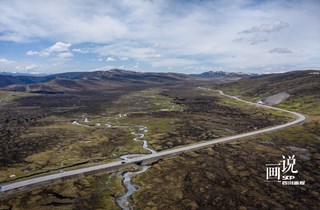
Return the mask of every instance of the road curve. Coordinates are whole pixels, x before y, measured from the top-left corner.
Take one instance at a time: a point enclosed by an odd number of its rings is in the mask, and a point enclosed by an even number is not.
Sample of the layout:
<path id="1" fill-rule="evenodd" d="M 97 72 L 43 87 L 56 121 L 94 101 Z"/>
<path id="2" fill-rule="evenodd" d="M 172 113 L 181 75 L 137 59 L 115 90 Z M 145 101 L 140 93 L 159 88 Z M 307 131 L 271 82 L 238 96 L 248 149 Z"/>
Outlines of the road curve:
<path id="1" fill-rule="evenodd" d="M 219 138 L 201 143 L 197 143 L 187 146 L 161 151 L 157 153 L 145 155 L 140 157 L 133 158 L 126 161 L 126 164 L 134 163 L 149 160 L 154 160 L 163 158 L 168 156 L 172 156 L 191 151 L 211 146 L 218 143 L 221 143 L 230 141 L 263 133 L 269 132 L 281 129 L 303 122 L 306 118 L 301 114 L 283 109 L 255 103 L 243 100 L 237 97 L 224 94 L 221 90 L 217 90 L 221 95 L 237 100 L 244 102 L 250 105 L 281 111 L 294 115 L 296 118 L 295 120 L 284 124 L 266 128 L 246 133 L 231 136 Z M 111 168 L 123 165 L 123 161 L 117 161 L 110 163 L 78 169 L 55 174 L 47 175 L 26 180 L 9 183 L 5 183 L 0 186 L 0 192 L 8 191 L 41 183 L 50 181 L 51 182 L 63 178 L 77 175 L 100 170 Z"/>

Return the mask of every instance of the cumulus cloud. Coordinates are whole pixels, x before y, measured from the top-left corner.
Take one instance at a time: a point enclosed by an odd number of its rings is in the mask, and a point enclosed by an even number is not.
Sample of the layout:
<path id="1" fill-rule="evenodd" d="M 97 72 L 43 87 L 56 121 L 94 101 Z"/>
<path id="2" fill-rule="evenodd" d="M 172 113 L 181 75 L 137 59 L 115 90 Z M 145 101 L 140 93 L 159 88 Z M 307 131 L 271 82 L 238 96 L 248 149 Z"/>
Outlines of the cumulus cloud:
<path id="1" fill-rule="evenodd" d="M 0 58 L 0 65 L 7 65 L 15 63 L 14 61 L 3 58 Z"/>
<path id="2" fill-rule="evenodd" d="M 134 42 L 130 42 L 124 41 L 126 42 L 119 42 L 107 45 L 101 46 L 95 48 L 95 52 L 99 54 L 101 56 L 107 56 L 107 61 L 111 61 L 115 59 L 109 56 L 110 55 L 117 57 L 121 57 L 130 58 L 141 60 L 146 60 L 150 58 L 158 58 L 162 56 L 157 51 L 157 50 L 149 46 L 144 46 L 143 44 L 139 44 Z"/>
<path id="3" fill-rule="evenodd" d="M 276 53 L 279 54 L 288 54 L 293 53 L 291 51 L 286 48 L 275 48 L 269 51 L 270 54 Z"/>
<path id="4" fill-rule="evenodd" d="M 90 49 L 80 48 L 75 48 L 71 50 L 74 52 L 84 54 L 90 53 Z"/>
<path id="5" fill-rule="evenodd" d="M 40 66 L 36 64 L 19 64 L 19 62 L 6 59 L 7 58 L 0 58 L 0 71 L 13 72 L 17 72 L 34 73 L 39 73 L 34 70 L 36 70 L 40 68 Z"/>
<path id="6" fill-rule="evenodd" d="M 111 62 L 116 60 L 112 57 L 107 57 L 106 61 L 111 61 Z"/>
<path id="7" fill-rule="evenodd" d="M 52 46 L 46 49 L 46 51 L 51 52 L 49 53 L 56 52 L 61 52 L 68 51 L 70 46 L 72 45 L 69 43 L 58 42 L 56 43 Z"/>
<path id="8" fill-rule="evenodd" d="M 56 43 L 48 48 L 45 49 L 40 51 L 27 51 L 26 55 L 32 56 L 36 55 L 37 56 L 44 57 L 55 56 L 58 58 L 69 58 L 73 57 L 73 53 L 69 52 L 71 45 L 70 43 L 56 42 Z"/>
<path id="9" fill-rule="evenodd" d="M 257 33 L 261 32 L 265 33 L 278 32 L 290 26 L 289 25 L 289 24 L 285 22 L 281 21 L 274 21 L 274 22 L 266 24 L 262 24 L 258 26 L 255 26 L 249 29 L 242 31 L 242 33 Z"/>
<path id="10" fill-rule="evenodd" d="M 60 58 L 69 58 L 73 57 L 73 54 L 70 52 L 61 52 L 63 53 L 58 53 L 57 57 Z"/>
<path id="11" fill-rule="evenodd" d="M 36 55 L 42 57 L 46 57 L 50 56 L 50 52 L 49 52 L 45 50 L 43 51 L 29 51 L 25 54 L 31 56 Z"/>
<path id="12" fill-rule="evenodd" d="M 14 69 L 19 70 L 24 70 L 29 71 L 37 69 L 39 66 L 35 64 L 30 64 L 32 65 L 22 66 L 18 66 Z"/>
<path id="13" fill-rule="evenodd" d="M 31 65 L 25 66 L 25 69 L 28 71 L 37 69 L 39 66 L 35 64 L 33 64 Z"/>
<path id="14" fill-rule="evenodd" d="M 35 51 L 29 51 L 25 54 L 27 55 L 31 55 L 30 56 L 34 55 L 38 55 L 39 52 Z"/>
<path id="15" fill-rule="evenodd" d="M 34 71 L 40 68 L 40 66 L 35 64 L 31 64 L 29 65 L 20 65 L 15 67 L 14 69 L 19 72 L 34 73 L 39 73 L 36 71 Z"/>
<path id="16" fill-rule="evenodd" d="M 120 60 L 125 61 L 129 60 L 129 58 L 127 57 L 119 57 Z"/>
<path id="17" fill-rule="evenodd" d="M 29 1 L 10 1 L 2 2 L 0 9 L 1 16 L 0 18 L 1 30 L 0 40 L 22 42 L 27 41 L 31 41 L 35 38 L 46 38 L 54 40 L 58 37 L 62 37 L 70 42 L 106 42 L 119 37 L 126 32 L 126 25 L 120 20 L 114 17 L 114 3 L 109 1 L 103 2 L 97 1 L 93 1 L 89 4 L 84 0 L 57 1 L 43 2 L 35 0 L 31 0 Z"/>
<path id="18" fill-rule="evenodd" d="M 153 60 L 151 63 L 152 66 L 155 67 L 170 67 L 168 68 L 184 66 L 195 64 L 196 64 L 199 62 L 191 59 L 175 58 L 167 58 L 165 59 L 161 59 Z"/>
<path id="19" fill-rule="evenodd" d="M 105 65 L 107 66 L 99 67 L 92 70 L 95 71 L 100 71 L 112 69 L 117 68 L 115 66 L 111 65 Z"/>
<path id="20" fill-rule="evenodd" d="M 132 1 L 125 0 L 111 1 L 93 1 L 89 4 L 84 0 L 75 0 L 63 1 L 63 8 L 60 1 L 38 1 L 34 0 L 24 1 L 11 0 L 2 2 L 0 9 L 0 41 L 27 42 L 48 41 L 57 43 L 43 50 L 34 51 L 28 51 L 26 55 L 35 55 L 44 57 L 57 58 L 59 54 L 69 52 L 87 54 L 75 57 L 73 60 L 87 56 L 98 63 L 99 58 L 105 60 L 109 57 L 116 58 L 115 63 L 123 61 L 128 57 L 129 62 L 139 62 L 151 70 L 160 71 L 162 67 L 175 66 L 174 70 L 192 65 L 214 66 L 221 66 L 226 69 L 235 70 L 239 68 L 254 69 L 258 66 L 282 66 L 290 64 L 300 66 L 304 64 L 315 66 L 320 65 L 319 60 L 320 51 L 319 47 L 320 27 L 319 23 L 320 15 L 320 5 L 318 0 L 294 1 L 285 0 L 277 1 L 263 1 L 259 3 L 249 0 L 217 1 L 187 1 L 183 2 L 176 0 L 146 1 L 142 0 Z M 284 53 L 281 59 L 274 59 L 274 54 L 267 52 L 277 45 L 296 53 Z M 77 61 L 72 65 L 85 66 L 91 69 L 94 64 L 85 62 Z"/>

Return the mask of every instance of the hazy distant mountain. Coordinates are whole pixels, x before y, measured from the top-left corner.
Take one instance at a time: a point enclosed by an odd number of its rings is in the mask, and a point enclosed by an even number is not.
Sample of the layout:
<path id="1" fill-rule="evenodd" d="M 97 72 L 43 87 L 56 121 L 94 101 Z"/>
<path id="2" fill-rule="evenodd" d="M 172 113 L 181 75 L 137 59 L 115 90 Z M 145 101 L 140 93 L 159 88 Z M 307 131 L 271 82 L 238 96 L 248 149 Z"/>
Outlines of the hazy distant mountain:
<path id="1" fill-rule="evenodd" d="M 70 72 L 57 74 L 38 77 L 32 76 L 20 76 L 4 75 L 0 75 L 0 87 L 3 87 L 15 85 L 14 90 L 21 90 L 26 89 L 20 86 L 27 85 L 49 82 L 53 81 L 56 85 L 73 84 L 76 79 L 79 82 L 91 83 L 94 82 L 104 83 L 107 81 L 111 82 L 144 83 L 158 83 L 177 82 L 188 79 L 191 77 L 185 74 L 171 73 L 146 73 L 131 71 L 116 69 L 107 71 L 83 72 Z M 41 86 L 45 86 L 44 84 Z"/>
<path id="2" fill-rule="evenodd" d="M 248 93 L 248 95 L 257 94 L 263 94 L 265 90 L 272 91 L 274 87 L 270 84 L 276 84 L 277 90 L 291 93 L 300 91 L 299 87 L 304 87 L 302 93 L 306 90 L 309 92 L 318 91 L 319 79 L 319 71 L 299 71 L 289 72 L 282 74 L 259 75 L 255 74 L 229 72 L 217 71 L 218 72 L 211 71 L 192 75 L 173 73 L 148 73 L 131 71 L 116 69 L 106 71 L 84 72 L 70 72 L 44 76 L 22 76 L 0 75 L 0 87 L 8 90 L 27 91 L 41 90 L 63 91 L 67 89 L 76 91 L 89 89 L 92 86 L 97 87 L 107 85 L 115 85 L 124 83 L 134 85 L 135 83 L 146 84 L 157 84 L 176 83 L 188 81 L 194 81 L 198 79 L 211 79 L 215 81 L 215 83 L 239 80 L 238 82 L 232 83 L 232 86 L 239 86 L 239 88 L 250 90 L 247 86 L 250 86 L 250 89 L 255 88 L 252 92 Z M 279 80 L 282 82 L 278 84 Z M 225 84 L 227 87 L 229 84 Z"/>
<path id="3" fill-rule="evenodd" d="M 28 73 L 12 72 L 0 72 L 0 75 L 4 75 L 19 76 L 35 76 L 37 77 L 42 76 L 46 76 L 49 74 L 42 74 L 38 73 L 40 74 Z"/>
<path id="4" fill-rule="evenodd" d="M 215 71 L 207 71 L 209 72 L 204 72 L 200 74 L 191 74 L 190 76 L 202 78 L 214 79 L 231 78 L 244 78 L 253 76 L 257 76 L 258 74 L 247 73 L 237 72 L 233 72 Z"/>
<path id="5" fill-rule="evenodd" d="M 25 76 L 20 76 L 4 75 L 0 75 L 0 87 L 3 87 L 11 85 L 26 85 L 35 83 L 42 82 L 46 81 L 46 78 L 44 77 Z"/>

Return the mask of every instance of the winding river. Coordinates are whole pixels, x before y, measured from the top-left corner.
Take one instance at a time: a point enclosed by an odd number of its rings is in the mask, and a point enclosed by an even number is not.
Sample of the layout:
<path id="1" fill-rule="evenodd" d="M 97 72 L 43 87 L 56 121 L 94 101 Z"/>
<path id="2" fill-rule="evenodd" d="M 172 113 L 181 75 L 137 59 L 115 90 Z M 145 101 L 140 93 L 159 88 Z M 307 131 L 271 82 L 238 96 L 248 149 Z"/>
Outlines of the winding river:
<path id="1" fill-rule="evenodd" d="M 126 189 L 126 191 L 120 196 L 116 198 L 116 201 L 119 207 L 124 210 L 130 210 L 133 208 L 132 207 L 129 202 L 129 199 L 132 194 L 139 189 L 139 187 L 132 184 L 132 178 L 146 171 L 151 167 L 149 166 L 139 166 L 139 170 L 132 172 L 125 172 L 121 175 L 123 184 Z M 130 128 L 131 132 L 134 136 L 133 141 L 138 141 L 142 142 L 142 147 L 150 153 L 153 154 L 157 153 L 156 151 L 149 147 L 147 140 L 143 139 L 145 138 L 145 133 L 148 131 L 146 126 L 135 126 L 137 127 Z M 119 157 L 124 161 L 126 161 L 132 158 L 133 158 L 145 155 L 146 154 L 126 154 L 128 155 L 123 155 Z M 89 125 L 82 124 L 77 121 L 73 121 L 73 123 L 71 124 L 82 126 L 87 126 Z M 111 127 L 122 127 L 120 126 L 113 126 L 110 124 L 106 124 L 104 125 L 110 128 Z M 86 122 L 90 122 L 87 117 L 82 121 Z M 101 123 L 97 123 L 96 126 L 101 126 Z"/>
<path id="2" fill-rule="evenodd" d="M 116 201 L 120 208 L 124 210 L 129 210 L 133 209 L 129 202 L 129 199 L 132 194 L 139 189 L 139 187 L 132 184 L 132 178 L 139 174 L 143 173 L 148 170 L 149 166 L 139 166 L 139 170 L 132 172 L 126 172 L 122 174 L 122 180 L 123 184 L 127 191 L 120 196 L 116 198 Z M 134 141 L 139 141 L 143 142 L 142 147 L 146 150 L 147 150 L 152 154 L 157 153 L 157 152 L 149 147 L 147 140 L 144 139 L 145 135 L 144 133 L 147 132 L 147 127 L 143 126 L 139 126 L 138 128 L 138 132 L 130 132 L 137 137 L 133 138 Z M 145 154 L 127 154 L 129 155 L 124 155 L 120 157 L 121 159 L 125 161 L 131 158 L 138 157 L 138 156 L 142 156 Z"/>

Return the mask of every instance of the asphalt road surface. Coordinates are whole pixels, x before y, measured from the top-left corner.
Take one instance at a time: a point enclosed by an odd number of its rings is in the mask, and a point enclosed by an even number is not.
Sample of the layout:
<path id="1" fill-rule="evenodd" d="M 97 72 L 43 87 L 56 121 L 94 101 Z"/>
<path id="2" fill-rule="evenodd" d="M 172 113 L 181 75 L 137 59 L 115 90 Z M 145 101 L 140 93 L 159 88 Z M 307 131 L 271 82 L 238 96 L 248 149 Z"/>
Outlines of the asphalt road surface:
<path id="1" fill-rule="evenodd" d="M 167 156 L 172 156 L 202 148 L 209 147 L 215 144 L 220 143 L 226 142 L 263 133 L 269 132 L 285 128 L 302 122 L 305 120 L 305 116 L 301 114 L 283 109 L 260 104 L 258 104 L 240 99 L 234 96 L 225 95 L 222 91 L 218 91 L 220 94 L 230 98 L 244 102 L 250 105 L 281 111 L 289 113 L 297 117 L 295 120 L 284 124 L 266 128 L 250 132 L 227 137 L 218 138 L 218 139 L 211 140 L 201 143 L 197 143 L 187 146 L 161 151 L 157 153 L 145 155 L 140 157 L 133 158 L 126 160 L 124 164 L 123 161 L 118 161 L 100 165 L 94 166 L 73 170 L 63 172 L 50 175 L 46 175 L 26 180 L 3 184 L 0 188 L 1 192 L 7 191 L 33 185 L 44 182 L 51 182 L 58 179 L 72 176 L 96 171 L 110 168 L 126 164 L 140 162 L 148 160 L 159 159 L 163 158 Z"/>

